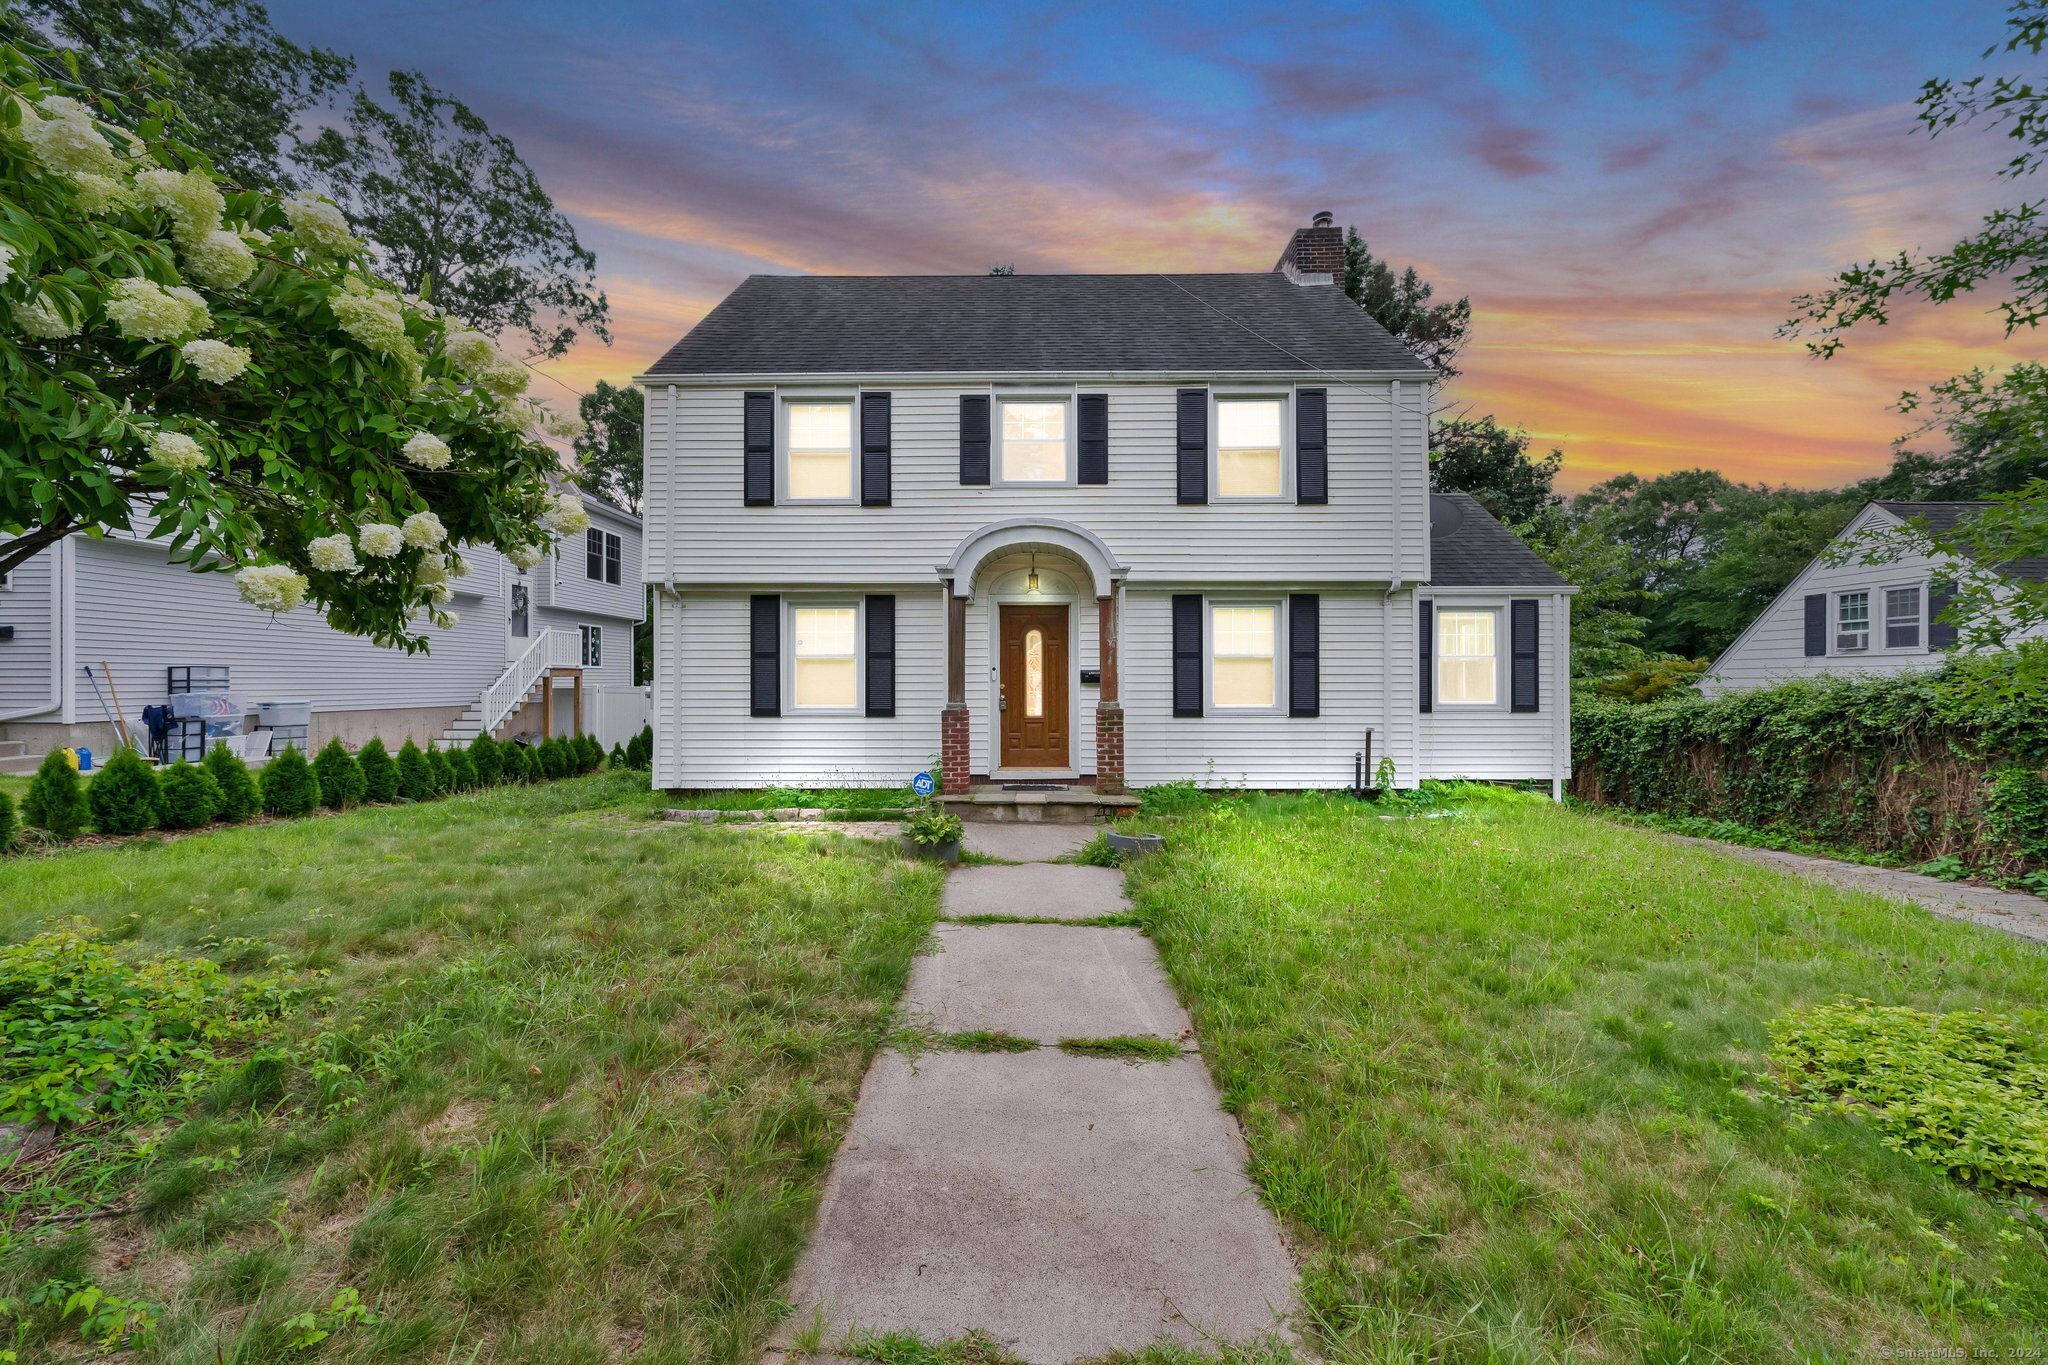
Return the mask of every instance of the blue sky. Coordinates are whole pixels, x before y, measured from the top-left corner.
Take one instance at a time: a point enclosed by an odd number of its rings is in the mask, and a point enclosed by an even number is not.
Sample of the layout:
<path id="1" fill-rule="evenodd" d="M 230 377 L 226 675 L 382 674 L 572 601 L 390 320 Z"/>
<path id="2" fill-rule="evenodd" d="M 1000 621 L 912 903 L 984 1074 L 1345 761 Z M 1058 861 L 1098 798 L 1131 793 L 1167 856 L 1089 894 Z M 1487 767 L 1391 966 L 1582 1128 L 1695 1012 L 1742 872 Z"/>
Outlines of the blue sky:
<path id="1" fill-rule="evenodd" d="M 1997 3 L 1430 5 L 592 5 L 281 0 L 270 7 L 281 30 L 355 54 L 366 80 L 398 65 L 420 69 L 514 139 L 593 249 L 619 318 L 615 346 L 585 345 L 551 367 L 570 388 L 632 375 L 750 272 L 976 273 L 999 261 L 1026 271 L 1265 269 L 1312 210 L 1329 208 L 1380 251 L 1473 302 L 1477 334 L 1447 401 L 1455 411 L 1491 412 L 1567 449 L 1567 483 L 1702 464 L 1776 482 L 1834 484 L 1885 464 L 1899 390 L 2019 354 L 1978 302 L 1912 312 L 1824 365 L 1773 333 L 1792 295 L 1848 261 L 1898 247 L 1947 245 L 2012 187 L 1993 184 L 2002 140 L 1973 129 L 1931 140 L 1913 131 L 1912 98 L 1928 76 L 1977 72 L 2004 13 Z"/>

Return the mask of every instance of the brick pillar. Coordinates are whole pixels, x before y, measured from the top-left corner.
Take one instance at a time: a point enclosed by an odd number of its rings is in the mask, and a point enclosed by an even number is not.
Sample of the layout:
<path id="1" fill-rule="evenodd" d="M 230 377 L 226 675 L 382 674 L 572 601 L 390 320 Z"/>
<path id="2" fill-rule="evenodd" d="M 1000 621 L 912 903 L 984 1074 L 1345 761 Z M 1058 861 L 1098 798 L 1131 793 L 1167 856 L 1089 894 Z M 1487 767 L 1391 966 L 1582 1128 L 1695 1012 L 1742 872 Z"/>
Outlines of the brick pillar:
<path id="1" fill-rule="evenodd" d="M 969 712 L 964 704 L 949 704 L 942 711 L 941 758 L 941 791 L 945 795 L 966 794 L 970 788 Z"/>
<path id="2" fill-rule="evenodd" d="M 1095 791 L 1107 795 L 1124 794 L 1124 712 L 1119 702 L 1099 703 L 1096 712 L 1096 772 Z"/>

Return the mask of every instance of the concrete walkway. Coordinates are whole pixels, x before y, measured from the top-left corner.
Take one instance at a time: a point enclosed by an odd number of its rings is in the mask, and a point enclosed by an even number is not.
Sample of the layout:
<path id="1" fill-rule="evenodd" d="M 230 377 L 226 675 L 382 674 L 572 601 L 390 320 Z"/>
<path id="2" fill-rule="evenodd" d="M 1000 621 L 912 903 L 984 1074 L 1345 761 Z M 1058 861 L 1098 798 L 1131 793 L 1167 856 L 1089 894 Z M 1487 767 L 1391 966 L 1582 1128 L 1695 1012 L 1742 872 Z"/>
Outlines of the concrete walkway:
<path id="1" fill-rule="evenodd" d="M 1250 1188 L 1241 1138 L 1219 1101 L 1151 942 L 1134 929 L 1033 922 L 940 925 L 936 952 L 919 960 L 905 997 L 906 1023 L 944 1034 L 999 1030 L 1042 1046 L 1010 1054 L 942 1050 L 883 1054 L 867 1077 L 852 1126 L 826 1190 L 815 1235 L 790 1291 L 795 1310 L 776 1335 L 774 1355 L 811 1332 L 827 1351 L 855 1332 L 909 1331 L 935 1342 L 981 1330 L 1033 1365 L 1139 1350 L 1162 1337 L 1206 1346 L 1288 1333 L 1296 1276 L 1275 1221 Z M 1128 912 L 1119 872 L 1033 862 L 955 869 L 944 896 L 947 917 L 1000 915 L 1061 920 Z M 1087 841 L 1095 831 L 1082 827 L 969 825 L 969 847 L 1001 858 L 1049 858 Z M 1138 1063 L 1061 1053 L 1059 1039 L 1139 1035 L 1182 1041 L 1182 1056 Z"/>

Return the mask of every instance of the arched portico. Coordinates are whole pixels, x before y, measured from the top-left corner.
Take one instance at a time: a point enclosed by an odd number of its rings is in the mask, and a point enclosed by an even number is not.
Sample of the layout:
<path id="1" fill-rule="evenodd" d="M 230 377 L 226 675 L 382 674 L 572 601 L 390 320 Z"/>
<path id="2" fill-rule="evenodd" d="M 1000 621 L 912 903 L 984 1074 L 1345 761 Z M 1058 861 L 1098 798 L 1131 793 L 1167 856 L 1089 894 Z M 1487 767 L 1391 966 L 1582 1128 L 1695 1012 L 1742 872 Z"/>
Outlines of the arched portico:
<path id="1" fill-rule="evenodd" d="M 971 596 L 976 575 L 984 562 L 999 555 L 1037 549 L 1061 553 L 1086 569 L 1098 600 L 1113 595 L 1114 585 L 1128 573 L 1096 534 L 1072 523 L 1054 519 L 1014 518 L 982 526 L 964 538 L 946 563 L 938 567 L 940 575 L 952 583 L 955 596 Z"/>

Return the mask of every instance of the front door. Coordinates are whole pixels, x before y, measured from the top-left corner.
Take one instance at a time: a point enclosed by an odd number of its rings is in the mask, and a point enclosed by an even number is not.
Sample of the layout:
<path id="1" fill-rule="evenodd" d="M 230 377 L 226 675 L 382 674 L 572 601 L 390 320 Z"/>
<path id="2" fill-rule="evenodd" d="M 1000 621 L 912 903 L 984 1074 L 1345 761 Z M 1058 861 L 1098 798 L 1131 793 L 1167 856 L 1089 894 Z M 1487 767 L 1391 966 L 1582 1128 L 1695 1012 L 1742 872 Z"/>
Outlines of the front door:
<path id="1" fill-rule="evenodd" d="M 999 606 L 1000 671 L 1000 765 L 1005 768 L 1067 768 L 1070 762 L 1068 640 L 1068 606 L 1003 605 Z"/>

